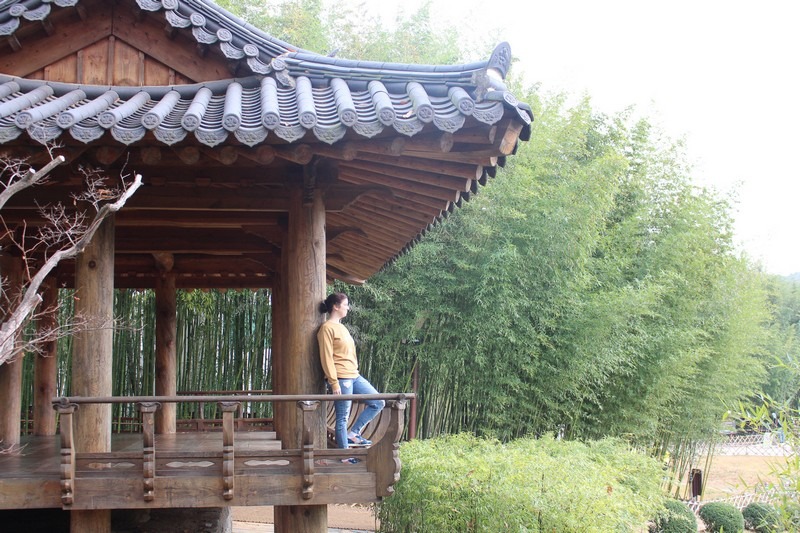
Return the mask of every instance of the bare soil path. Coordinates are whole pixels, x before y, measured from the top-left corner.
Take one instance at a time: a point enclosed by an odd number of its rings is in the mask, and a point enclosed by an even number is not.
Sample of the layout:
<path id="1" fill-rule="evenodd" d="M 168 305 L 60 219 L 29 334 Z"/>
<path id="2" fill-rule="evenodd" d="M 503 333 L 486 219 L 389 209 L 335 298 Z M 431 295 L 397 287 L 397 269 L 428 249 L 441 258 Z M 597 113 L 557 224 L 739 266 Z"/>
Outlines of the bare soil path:
<path id="1" fill-rule="evenodd" d="M 377 530 L 378 523 L 373 513 L 373 507 L 365 505 L 328 505 L 328 519 L 329 531 L 338 533 L 357 532 L 373 532 Z M 273 509 L 270 505 L 265 507 L 236 507 L 232 508 L 233 533 L 267 533 L 272 531 L 271 524 L 273 524 Z"/>

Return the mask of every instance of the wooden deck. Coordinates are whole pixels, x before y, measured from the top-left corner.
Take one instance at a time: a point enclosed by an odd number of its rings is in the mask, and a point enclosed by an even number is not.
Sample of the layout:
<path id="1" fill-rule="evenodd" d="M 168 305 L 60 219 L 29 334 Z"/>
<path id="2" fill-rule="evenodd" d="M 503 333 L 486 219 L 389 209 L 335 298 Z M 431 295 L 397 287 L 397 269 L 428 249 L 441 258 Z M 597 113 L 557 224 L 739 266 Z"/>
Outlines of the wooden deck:
<path id="1" fill-rule="evenodd" d="M 189 432 L 166 435 L 128 434 L 113 434 L 111 451 L 104 453 L 83 453 L 71 449 L 71 436 L 23 437 L 19 454 L 0 455 L 0 509 L 62 508 L 71 510 L 286 505 L 318 505 L 378 501 L 381 497 L 390 495 L 399 476 L 400 465 L 397 453 L 403 405 L 398 401 L 392 408 L 386 407 L 382 424 L 390 428 L 370 448 L 342 450 L 317 447 L 308 442 L 300 449 L 283 449 L 274 432 L 263 431 L 225 432 Z"/>

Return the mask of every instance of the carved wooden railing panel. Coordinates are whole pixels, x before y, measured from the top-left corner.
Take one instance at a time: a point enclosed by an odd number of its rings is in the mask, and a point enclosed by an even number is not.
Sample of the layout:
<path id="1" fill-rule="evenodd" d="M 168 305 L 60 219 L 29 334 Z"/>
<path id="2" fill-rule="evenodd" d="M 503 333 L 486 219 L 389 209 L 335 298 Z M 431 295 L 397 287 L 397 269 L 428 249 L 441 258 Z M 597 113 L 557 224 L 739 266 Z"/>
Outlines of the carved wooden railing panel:
<path id="1" fill-rule="evenodd" d="M 330 395 L 214 396 L 63 398 L 53 402 L 61 414 L 61 457 L 60 480 L 62 509 L 77 509 L 175 507 L 209 507 L 229 505 L 282 505 L 348 503 L 375 501 L 392 494 L 400 472 L 398 448 L 403 428 L 405 401 L 412 395 L 343 395 L 335 399 L 350 400 L 384 399 L 387 403 L 379 421 L 375 425 L 377 439 L 369 449 L 326 449 L 326 442 L 315 442 L 319 417 L 316 413 L 321 401 L 334 401 Z M 141 452 L 134 435 L 127 436 L 118 451 L 84 453 L 74 449 L 72 414 L 81 403 L 135 403 L 142 416 Z M 297 405 L 302 434 L 299 448 L 280 449 L 280 442 L 256 433 L 244 432 L 237 438 L 236 412 L 241 412 L 241 403 L 252 402 L 294 401 Z M 210 433 L 155 435 L 154 415 L 163 402 L 218 402 L 223 416 L 222 443 Z"/>
<path id="2" fill-rule="evenodd" d="M 370 447 L 367 458 L 368 468 L 376 474 L 376 484 L 377 496 L 382 497 L 390 496 L 394 491 L 394 485 L 399 481 L 401 466 L 399 455 L 399 443 L 403 428 L 405 401 L 387 401 L 387 406 L 391 411 L 390 420 L 386 432 L 381 440 Z"/>

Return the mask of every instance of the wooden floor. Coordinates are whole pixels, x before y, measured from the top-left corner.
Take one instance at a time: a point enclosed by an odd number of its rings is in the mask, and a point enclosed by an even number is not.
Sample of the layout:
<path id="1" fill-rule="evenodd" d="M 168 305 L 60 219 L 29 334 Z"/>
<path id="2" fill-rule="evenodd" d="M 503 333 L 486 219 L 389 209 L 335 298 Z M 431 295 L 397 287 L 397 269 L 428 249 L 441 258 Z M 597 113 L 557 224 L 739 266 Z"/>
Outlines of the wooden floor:
<path id="1" fill-rule="evenodd" d="M 22 436 L 18 454 L 0 454 L 0 479 L 23 478 L 60 478 L 60 443 L 59 436 L 44 437 Z M 197 452 L 214 452 L 222 449 L 222 434 L 218 432 L 204 432 L 190 433 L 186 432 L 167 435 L 155 435 L 157 453 L 171 454 L 189 450 Z M 242 452 L 274 451 L 281 449 L 281 442 L 276 440 L 275 432 L 236 432 L 235 453 Z M 112 452 L 142 452 L 142 434 L 113 434 L 112 439 Z"/>

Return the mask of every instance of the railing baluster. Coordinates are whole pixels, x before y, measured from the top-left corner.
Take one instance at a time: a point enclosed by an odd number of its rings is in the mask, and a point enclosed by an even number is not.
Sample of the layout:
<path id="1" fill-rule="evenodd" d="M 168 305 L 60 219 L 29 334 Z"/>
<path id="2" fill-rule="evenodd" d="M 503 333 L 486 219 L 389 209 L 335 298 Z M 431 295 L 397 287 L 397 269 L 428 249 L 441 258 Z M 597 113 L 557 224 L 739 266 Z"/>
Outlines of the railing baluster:
<path id="1" fill-rule="evenodd" d="M 154 497 L 155 461 L 154 413 L 160 407 L 160 403 L 156 402 L 142 402 L 137 404 L 137 408 L 142 414 L 143 442 L 143 500 L 148 502 L 153 501 Z"/>
<path id="2" fill-rule="evenodd" d="M 313 497 L 314 471 L 314 444 L 313 415 L 319 405 L 320 401 L 299 401 L 298 404 L 302 411 L 303 443 L 303 486 L 302 495 L 304 499 L 310 499 Z"/>
<path id="3" fill-rule="evenodd" d="M 231 500 L 234 496 L 235 461 L 234 448 L 234 414 L 241 404 L 238 402 L 220 402 L 220 407 L 223 413 L 223 459 L 222 464 L 223 486 L 223 496 L 225 500 Z"/>
<path id="4" fill-rule="evenodd" d="M 75 456 L 73 434 L 73 414 L 78 406 L 75 404 L 63 402 L 54 405 L 60 416 L 60 440 L 61 448 L 60 453 L 61 457 L 60 472 L 61 501 L 63 506 L 69 506 L 73 504 L 74 498 Z"/>

